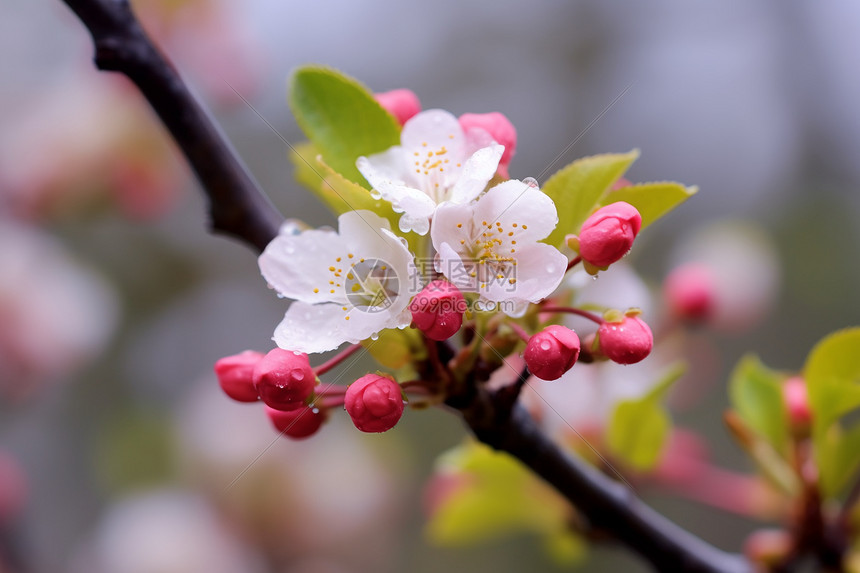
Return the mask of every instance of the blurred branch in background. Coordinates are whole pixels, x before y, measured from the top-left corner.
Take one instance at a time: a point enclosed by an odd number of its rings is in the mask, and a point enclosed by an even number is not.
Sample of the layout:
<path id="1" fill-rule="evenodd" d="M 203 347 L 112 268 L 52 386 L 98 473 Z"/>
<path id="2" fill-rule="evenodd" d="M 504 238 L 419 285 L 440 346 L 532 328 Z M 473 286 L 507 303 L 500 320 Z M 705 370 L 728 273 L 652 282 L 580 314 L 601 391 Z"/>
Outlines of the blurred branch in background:
<path id="1" fill-rule="evenodd" d="M 85 24 L 92 35 L 96 50 L 95 64 L 101 70 L 122 72 L 136 84 L 166 126 L 193 168 L 210 200 L 211 223 L 213 230 L 237 237 L 262 250 L 275 235 L 282 219 L 252 178 L 242 162 L 206 112 L 192 95 L 176 71 L 159 52 L 143 30 L 126 1 L 106 0 L 67 0 L 67 4 Z"/>
<path id="2" fill-rule="evenodd" d="M 256 184 L 235 152 L 168 62 L 159 52 L 140 26 L 126 0 L 64 0 L 90 30 L 96 49 L 95 63 L 100 69 L 123 72 L 137 85 L 165 124 L 195 171 L 210 201 L 210 212 L 213 230 L 233 236 L 261 251 L 277 233 L 282 218 Z M 555 487 L 587 517 L 591 526 L 606 531 L 648 560 L 660 571 L 741 572 L 750 570 L 750 564 L 741 556 L 721 551 L 675 525 L 637 500 L 632 491 L 564 453 L 538 430 L 530 416 L 520 407 L 510 408 L 507 396 L 495 396 L 485 391 L 477 391 L 453 401 L 477 437 L 493 447 L 511 453 Z"/>

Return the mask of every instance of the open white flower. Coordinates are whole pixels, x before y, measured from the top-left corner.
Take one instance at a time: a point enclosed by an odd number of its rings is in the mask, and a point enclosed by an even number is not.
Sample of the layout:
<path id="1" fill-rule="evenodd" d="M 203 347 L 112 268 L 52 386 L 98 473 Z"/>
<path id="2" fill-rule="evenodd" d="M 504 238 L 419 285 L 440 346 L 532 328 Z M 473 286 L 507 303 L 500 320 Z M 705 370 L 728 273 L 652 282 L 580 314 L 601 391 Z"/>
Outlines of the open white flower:
<path id="1" fill-rule="evenodd" d="M 482 130 L 470 130 L 465 134 L 456 117 L 444 110 L 429 110 L 417 114 L 404 125 L 401 135 L 401 145 L 392 147 L 384 152 L 367 157 L 359 157 L 356 163 L 358 169 L 372 186 L 374 195 L 390 202 L 396 212 L 403 213 L 398 225 L 403 232 L 413 231 L 424 236 L 430 228 L 430 221 L 438 205 L 446 201 L 461 204 L 469 203 L 483 191 L 497 169 L 505 147 L 496 143 Z"/>
<path id="2" fill-rule="evenodd" d="M 431 238 L 437 252 L 436 269 L 462 290 L 480 293 L 483 299 L 495 303 L 509 302 L 500 306 L 503 311 L 513 316 L 521 315 L 528 303 L 538 302 L 553 292 L 563 279 L 567 265 L 567 259 L 560 251 L 548 244 L 537 242 L 550 234 L 558 222 L 556 207 L 549 197 L 538 189 L 535 183 L 510 180 L 493 187 L 475 203 L 464 205 L 448 202 L 439 206 L 434 216 Z"/>
<path id="3" fill-rule="evenodd" d="M 413 257 L 403 241 L 391 232 L 387 221 L 372 212 L 363 210 L 344 213 L 339 218 L 339 231 L 316 229 L 295 233 L 283 232 L 270 243 L 259 258 L 259 265 L 265 280 L 281 295 L 295 300 L 275 331 L 273 339 L 280 348 L 308 353 L 321 352 L 336 348 L 345 342 L 356 343 L 375 336 L 383 329 L 408 326 L 411 319 L 408 306 L 412 288 L 420 289 Z"/>

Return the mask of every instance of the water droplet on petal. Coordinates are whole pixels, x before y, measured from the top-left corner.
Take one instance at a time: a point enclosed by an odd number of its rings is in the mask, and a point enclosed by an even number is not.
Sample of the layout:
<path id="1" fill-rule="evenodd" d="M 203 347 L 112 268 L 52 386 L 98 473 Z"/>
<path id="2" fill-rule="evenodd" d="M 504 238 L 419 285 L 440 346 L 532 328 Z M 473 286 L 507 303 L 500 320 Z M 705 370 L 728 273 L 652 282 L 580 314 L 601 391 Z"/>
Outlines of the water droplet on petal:
<path id="1" fill-rule="evenodd" d="M 540 348 L 545 351 L 551 350 L 550 349 L 552 345 L 548 340 L 543 340 L 540 344 Z"/>
<path id="2" fill-rule="evenodd" d="M 538 182 L 535 178 L 531 177 L 527 177 L 522 180 L 522 182 L 532 188 L 538 188 L 539 186 Z"/>
<path id="3" fill-rule="evenodd" d="M 373 199 L 378 200 L 382 199 L 382 195 L 378 190 L 374 189 L 373 188 L 370 192 L 370 193 Z"/>
<path id="4" fill-rule="evenodd" d="M 551 273 L 550 274 L 555 272 L 555 268 L 557 268 L 553 265 L 547 265 L 546 270 L 547 273 Z"/>

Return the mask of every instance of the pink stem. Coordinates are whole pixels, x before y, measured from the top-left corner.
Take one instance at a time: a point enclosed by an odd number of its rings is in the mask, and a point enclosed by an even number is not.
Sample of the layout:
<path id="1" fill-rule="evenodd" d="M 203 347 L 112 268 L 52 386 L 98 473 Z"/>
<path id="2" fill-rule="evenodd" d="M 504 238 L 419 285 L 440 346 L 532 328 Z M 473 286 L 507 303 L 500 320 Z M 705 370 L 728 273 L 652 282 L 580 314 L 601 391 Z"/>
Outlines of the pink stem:
<path id="1" fill-rule="evenodd" d="M 582 261 L 582 257 L 581 256 L 577 256 L 577 257 L 571 260 L 568 264 L 566 270 L 566 272 L 570 270 L 575 266 Z"/>
<path id="2" fill-rule="evenodd" d="M 315 373 L 320 376 L 332 369 L 357 351 L 363 347 L 359 344 L 355 344 L 348 347 L 348 348 L 332 358 L 315 369 Z"/>
<path id="3" fill-rule="evenodd" d="M 578 315 L 588 319 L 600 325 L 604 323 L 604 319 L 595 314 L 581 309 L 571 307 L 559 307 L 547 306 L 540 309 L 542 313 L 566 313 Z"/>
<path id="4" fill-rule="evenodd" d="M 528 343 L 530 336 L 518 323 L 509 322 L 508 325 L 522 340 Z"/>

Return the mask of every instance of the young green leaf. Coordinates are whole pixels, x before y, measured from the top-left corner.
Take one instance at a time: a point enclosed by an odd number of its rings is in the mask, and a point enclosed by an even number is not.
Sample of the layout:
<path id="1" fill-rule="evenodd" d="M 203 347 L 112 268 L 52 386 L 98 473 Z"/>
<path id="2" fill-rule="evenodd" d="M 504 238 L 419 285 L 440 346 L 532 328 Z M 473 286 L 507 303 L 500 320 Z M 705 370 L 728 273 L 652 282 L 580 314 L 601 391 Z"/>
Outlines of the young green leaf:
<path id="1" fill-rule="evenodd" d="M 601 199 L 615 181 L 619 179 L 639 156 L 638 149 L 628 153 L 596 155 L 579 159 L 567 165 L 554 174 L 543 184 L 542 189 L 555 203 L 558 213 L 559 221 L 557 227 L 543 242 L 556 246 L 563 244 L 565 235 L 577 232 L 584 221 L 599 204 Z"/>
<path id="2" fill-rule="evenodd" d="M 619 402 L 612 414 L 607 434 L 607 443 L 612 453 L 622 459 L 635 469 L 648 470 L 654 467 L 659 460 L 660 454 L 671 429 L 671 421 L 661 402 L 671 385 L 680 378 L 685 369 L 684 364 L 677 364 L 646 394 L 640 398 Z"/>
<path id="3" fill-rule="evenodd" d="M 653 183 L 642 183 L 613 190 L 607 193 L 600 202 L 601 207 L 619 201 L 624 201 L 636 207 L 642 218 L 642 225 L 643 229 L 684 202 L 698 191 L 698 187 L 686 187 L 682 184 L 671 182 L 657 182 Z"/>
<path id="4" fill-rule="evenodd" d="M 423 359 L 426 355 L 426 351 L 417 330 L 408 328 L 406 329 L 387 329 L 380 332 L 377 340 L 367 340 L 362 343 L 374 359 L 383 367 L 395 370 L 402 368 L 412 361 Z"/>
<path id="5" fill-rule="evenodd" d="M 495 451 L 484 445 L 471 441 L 443 455 L 441 459 L 444 474 L 455 483 L 433 509 L 426 531 L 431 541 L 440 545 L 461 546 L 483 541 L 506 534 L 529 531 L 549 536 L 553 536 L 566 529 L 571 509 L 555 491 L 538 479 L 515 459 L 507 454 Z"/>
<path id="6" fill-rule="evenodd" d="M 748 426 L 759 435 L 777 451 L 785 453 L 789 437 L 787 415 L 783 394 L 782 383 L 785 376 L 766 367 L 756 356 L 747 355 L 738 363 L 730 377 L 729 386 L 729 395 L 735 409 Z"/>
<path id="7" fill-rule="evenodd" d="M 355 80 L 329 68 L 312 66 L 296 69 L 290 80 L 289 103 L 299 125 L 324 158 L 327 164 L 347 179 L 365 186 L 366 182 L 354 165 L 359 156 L 377 153 L 399 144 L 400 127 L 394 118 L 378 104 L 369 90 Z"/>
<path id="8" fill-rule="evenodd" d="M 860 447 L 860 422 L 846 428 L 841 418 L 860 408 L 860 328 L 850 328 L 831 334 L 818 343 L 807 358 L 803 374 L 807 386 L 813 418 L 813 439 L 816 461 L 818 465 L 825 497 L 838 496 L 851 474 L 857 467 L 857 452 Z"/>

